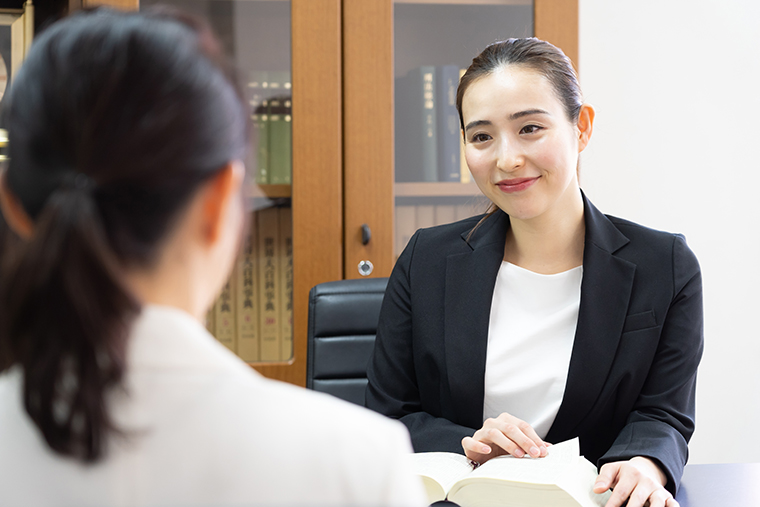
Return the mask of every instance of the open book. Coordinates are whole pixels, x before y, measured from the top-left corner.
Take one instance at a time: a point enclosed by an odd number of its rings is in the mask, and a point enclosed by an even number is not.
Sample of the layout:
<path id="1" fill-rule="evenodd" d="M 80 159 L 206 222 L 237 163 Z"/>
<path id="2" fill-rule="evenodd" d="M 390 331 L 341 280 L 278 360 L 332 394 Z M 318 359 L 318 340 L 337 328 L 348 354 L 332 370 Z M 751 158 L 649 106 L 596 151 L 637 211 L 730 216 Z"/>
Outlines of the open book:
<path id="1" fill-rule="evenodd" d="M 530 507 L 603 507 L 612 493 L 596 494 L 592 491 L 597 474 L 596 467 L 579 454 L 578 438 L 550 446 L 546 457 L 538 458 L 503 456 L 492 459 L 474 470 L 466 456 L 452 453 L 437 452 L 410 454 L 412 470 L 422 478 L 430 503 L 446 499 L 463 507 L 509 506 Z"/>

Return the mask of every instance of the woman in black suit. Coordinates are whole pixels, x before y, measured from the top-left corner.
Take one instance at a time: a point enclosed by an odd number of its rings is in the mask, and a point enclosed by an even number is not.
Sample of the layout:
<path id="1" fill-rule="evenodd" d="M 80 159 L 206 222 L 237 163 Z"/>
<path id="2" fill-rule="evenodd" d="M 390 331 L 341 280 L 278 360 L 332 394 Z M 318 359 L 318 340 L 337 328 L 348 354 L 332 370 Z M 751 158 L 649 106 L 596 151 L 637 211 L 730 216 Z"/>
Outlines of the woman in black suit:
<path id="1" fill-rule="evenodd" d="M 367 406 L 407 424 L 416 450 L 462 452 L 479 463 L 501 454 L 546 456 L 548 444 L 579 436 L 582 454 L 602 467 L 594 491 L 615 490 L 607 506 L 671 506 L 688 455 L 687 444 L 693 432 L 696 370 L 702 353 L 702 291 L 699 264 L 681 236 L 658 231 L 603 214 L 583 195 L 578 182 L 578 157 L 591 138 L 595 110 L 583 101 L 571 63 L 556 47 L 537 39 L 513 39 L 492 44 L 476 57 L 459 84 L 457 99 L 467 162 L 476 183 L 494 205 L 486 215 L 416 232 L 399 259 L 391 276 L 382 309 L 375 350 L 368 370 Z"/>

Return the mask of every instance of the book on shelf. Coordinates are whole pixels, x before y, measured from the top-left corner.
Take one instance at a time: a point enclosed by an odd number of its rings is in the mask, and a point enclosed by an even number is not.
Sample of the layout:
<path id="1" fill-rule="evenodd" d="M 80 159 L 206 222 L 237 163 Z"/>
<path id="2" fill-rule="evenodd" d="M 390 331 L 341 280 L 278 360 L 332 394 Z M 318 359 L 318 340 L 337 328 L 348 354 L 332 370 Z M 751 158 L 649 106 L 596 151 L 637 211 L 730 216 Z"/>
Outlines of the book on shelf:
<path id="1" fill-rule="evenodd" d="M 400 255 L 417 229 L 416 222 L 416 206 L 412 205 L 397 205 L 395 208 L 395 241 L 394 246 L 395 260 Z"/>
<path id="2" fill-rule="evenodd" d="M 468 166 L 466 161 L 465 154 L 464 137 L 461 131 L 461 125 L 459 132 L 460 156 L 460 183 L 471 183 L 471 174 Z M 459 81 L 465 73 L 467 69 L 459 69 Z"/>
<path id="3" fill-rule="evenodd" d="M 425 66 L 414 69 L 402 77 L 396 79 L 395 105 L 396 153 L 396 182 L 451 182 L 470 183 L 471 176 L 466 163 L 464 145 L 456 103 L 456 95 L 458 84 L 465 70 L 455 65 Z"/>
<path id="4" fill-rule="evenodd" d="M 394 252 L 396 260 L 415 232 L 420 229 L 454 222 L 468 218 L 480 213 L 473 204 L 450 204 L 430 205 L 426 204 L 410 205 L 395 205 L 394 212 Z"/>
<path id="5" fill-rule="evenodd" d="M 278 281 L 278 275 L 280 260 L 277 255 L 277 249 L 279 241 L 279 213 L 277 207 L 270 207 L 256 211 L 256 219 L 258 230 L 258 247 L 257 252 L 259 307 L 259 325 L 260 361 L 279 361 L 282 344 L 280 317 L 281 296 Z"/>
<path id="6" fill-rule="evenodd" d="M 290 184 L 292 180 L 292 97 L 289 71 L 251 71 L 247 86 L 249 103 L 252 108 L 252 135 L 255 154 L 251 156 L 255 165 L 255 180 L 257 184 Z"/>
<path id="7" fill-rule="evenodd" d="M 269 167 L 268 184 L 292 184 L 292 109 L 290 96 L 277 96 L 269 99 L 268 131 L 269 149 Z"/>
<path id="8" fill-rule="evenodd" d="M 235 277 L 231 276 L 225 284 L 215 304 L 214 315 L 214 322 L 215 336 L 219 342 L 235 353 L 237 353 L 235 313 L 235 293 L 234 289 L 235 285 Z"/>
<path id="9" fill-rule="evenodd" d="M 452 223 L 456 221 L 456 205 L 436 205 L 434 210 L 435 214 L 435 224 L 438 225 Z"/>
<path id="10" fill-rule="evenodd" d="M 446 499 L 462 507 L 499 506 L 506 507 L 603 507 L 612 493 L 597 494 L 592 491 L 597 475 L 597 468 L 579 453 L 579 443 L 577 438 L 549 446 L 547 457 L 540 458 L 517 458 L 508 455 L 494 458 L 475 468 L 465 456 L 453 453 L 432 452 L 409 455 L 412 468 L 421 478 L 430 503 Z"/>
<path id="11" fill-rule="evenodd" d="M 421 181 L 434 182 L 438 180 L 437 126 L 435 100 L 435 80 L 436 68 L 432 66 L 422 66 L 411 71 L 406 75 L 396 80 L 395 108 L 396 152 L 396 181 Z"/>
<path id="12" fill-rule="evenodd" d="M 207 311 L 205 315 L 204 324 L 209 333 L 214 334 L 215 332 L 215 323 L 214 319 L 216 304 L 214 303 Z"/>
<path id="13" fill-rule="evenodd" d="M 462 204 L 455 207 L 455 221 L 463 220 L 479 214 L 481 213 L 476 211 L 475 206 L 467 204 Z"/>
<path id="14" fill-rule="evenodd" d="M 237 303 L 236 314 L 238 343 L 237 348 L 237 355 L 246 362 L 257 362 L 260 358 L 258 329 L 259 325 L 258 318 L 258 312 L 256 256 L 256 239 L 255 228 L 252 223 L 246 232 L 243 241 L 243 247 L 236 264 L 235 273 L 237 293 L 236 298 Z"/>
<path id="15" fill-rule="evenodd" d="M 242 250 L 236 262 L 231 275 L 216 301 L 207 313 L 205 323 L 210 332 L 221 342 L 246 362 L 270 362 L 287 360 L 292 357 L 292 302 L 293 280 L 292 215 L 291 207 L 277 206 L 255 211 L 243 240 Z"/>
<path id="16" fill-rule="evenodd" d="M 436 108 L 437 132 L 437 145 L 438 181 L 445 182 L 461 182 L 460 157 L 461 143 L 459 115 L 456 106 L 456 97 L 459 78 L 459 67 L 455 65 L 444 65 L 435 68 L 435 78 L 436 82 L 434 98 Z"/>
<path id="17" fill-rule="evenodd" d="M 436 225 L 435 206 L 433 205 L 421 204 L 416 206 L 415 219 L 416 217 L 416 229 L 428 228 Z"/>
<path id="18" fill-rule="evenodd" d="M 246 87 L 252 112 L 251 120 L 252 136 L 252 146 L 251 155 L 253 159 L 255 170 L 255 183 L 260 184 L 268 184 L 269 164 L 268 109 L 269 87 L 269 80 L 267 71 L 252 71 Z"/>
<path id="19" fill-rule="evenodd" d="M 280 261 L 278 281 L 280 285 L 281 302 L 280 300 L 281 350 L 279 359 L 285 361 L 290 359 L 293 354 L 292 320 L 293 316 L 292 298 L 293 292 L 293 245 L 292 222 L 292 209 L 288 207 L 279 207 L 279 239 L 278 256 Z"/>

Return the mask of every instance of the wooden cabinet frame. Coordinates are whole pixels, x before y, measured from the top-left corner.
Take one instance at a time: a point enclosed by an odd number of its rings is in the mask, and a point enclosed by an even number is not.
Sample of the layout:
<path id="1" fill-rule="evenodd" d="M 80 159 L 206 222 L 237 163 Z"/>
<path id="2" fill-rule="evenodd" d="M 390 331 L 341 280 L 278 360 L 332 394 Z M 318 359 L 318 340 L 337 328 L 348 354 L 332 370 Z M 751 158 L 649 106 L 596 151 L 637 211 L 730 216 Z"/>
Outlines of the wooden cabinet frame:
<path id="1" fill-rule="evenodd" d="M 292 0 L 291 8 L 292 18 L 293 146 L 293 181 L 292 190 L 294 270 L 293 309 L 293 358 L 287 363 L 253 365 L 261 374 L 305 387 L 309 289 L 320 282 L 343 279 L 343 149 L 342 132 L 343 100 L 342 96 L 341 11 L 341 0 Z"/>
<path id="2" fill-rule="evenodd" d="M 389 276 L 393 265 L 394 176 L 393 163 L 393 89 L 394 79 L 393 56 L 393 6 L 391 0 L 343 0 L 344 108 L 344 164 L 345 278 L 359 278 L 357 266 L 361 260 L 371 260 L 375 267 L 371 276 Z M 549 41 L 561 48 L 577 66 L 578 50 L 578 0 L 534 0 L 534 32 L 536 37 Z M 369 224 L 373 239 L 365 246 L 359 241 L 361 224 Z"/>

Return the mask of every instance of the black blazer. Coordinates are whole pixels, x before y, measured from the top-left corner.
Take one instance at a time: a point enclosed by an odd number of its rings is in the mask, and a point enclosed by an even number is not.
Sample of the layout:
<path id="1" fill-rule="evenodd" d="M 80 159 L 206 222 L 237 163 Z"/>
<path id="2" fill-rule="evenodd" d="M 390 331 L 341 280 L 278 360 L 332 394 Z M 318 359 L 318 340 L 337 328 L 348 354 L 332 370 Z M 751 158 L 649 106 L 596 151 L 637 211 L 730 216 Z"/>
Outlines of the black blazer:
<path id="1" fill-rule="evenodd" d="M 580 307 L 564 398 L 546 440 L 553 443 L 579 436 L 581 453 L 597 465 L 642 455 L 658 461 L 668 478 L 667 488 L 675 495 L 688 455 L 687 444 L 694 430 L 696 372 L 703 348 L 702 290 L 699 264 L 681 236 L 657 231 L 601 213 L 583 196 L 586 227 Z M 502 261 L 509 217 L 499 210 L 484 221 L 467 242 L 466 237 L 481 217 L 421 230 L 414 235 L 393 269 L 383 303 L 375 347 L 368 369 L 367 407 L 406 423 L 416 451 L 445 451 L 462 453 L 461 440 L 483 425 L 484 379 L 490 308 L 497 274 Z"/>

